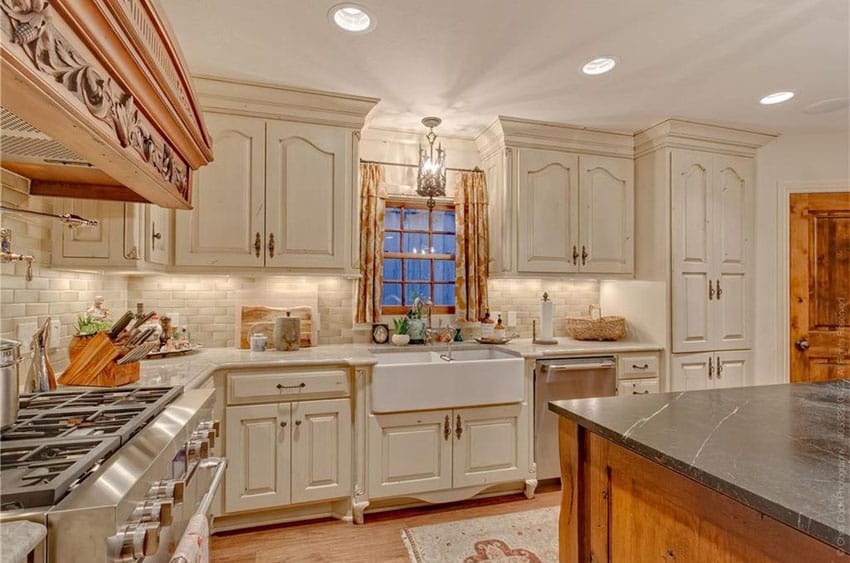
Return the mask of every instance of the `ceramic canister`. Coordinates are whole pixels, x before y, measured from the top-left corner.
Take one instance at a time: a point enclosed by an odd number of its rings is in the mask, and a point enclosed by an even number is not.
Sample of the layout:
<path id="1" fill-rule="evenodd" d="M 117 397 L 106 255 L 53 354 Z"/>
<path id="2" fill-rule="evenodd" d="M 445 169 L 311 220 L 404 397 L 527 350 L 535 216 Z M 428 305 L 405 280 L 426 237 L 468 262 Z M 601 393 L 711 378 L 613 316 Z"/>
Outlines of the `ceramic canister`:
<path id="1" fill-rule="evenodd" d="M 286 317 L 276 317 L 275 322 L 273 336 L 273 343 L 276 349 L 282 351 L 291 351 L 298 350 L 300 346 L 300 319 L 295 317 L 291 317 L 288 311 Z"/>

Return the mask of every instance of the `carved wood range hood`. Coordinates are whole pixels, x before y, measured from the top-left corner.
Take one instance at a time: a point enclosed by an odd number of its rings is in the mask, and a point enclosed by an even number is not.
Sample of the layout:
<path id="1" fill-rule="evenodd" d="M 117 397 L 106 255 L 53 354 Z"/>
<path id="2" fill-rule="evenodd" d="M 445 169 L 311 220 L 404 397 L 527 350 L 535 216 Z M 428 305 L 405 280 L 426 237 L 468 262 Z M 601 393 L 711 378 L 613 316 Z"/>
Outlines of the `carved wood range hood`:
<path id="1" fill-rule="evenodd" d="M 191 173 L 213 160 L 211 145 L 182 55 L 173 34 L 155 0 L 0 0 L 0 62 L 2 106 L 2 151 L 0 157 L 3 167 L 31 179 L 30 194 L 38 195 L 148 202 L 171 208 L 191 208 Z"/>

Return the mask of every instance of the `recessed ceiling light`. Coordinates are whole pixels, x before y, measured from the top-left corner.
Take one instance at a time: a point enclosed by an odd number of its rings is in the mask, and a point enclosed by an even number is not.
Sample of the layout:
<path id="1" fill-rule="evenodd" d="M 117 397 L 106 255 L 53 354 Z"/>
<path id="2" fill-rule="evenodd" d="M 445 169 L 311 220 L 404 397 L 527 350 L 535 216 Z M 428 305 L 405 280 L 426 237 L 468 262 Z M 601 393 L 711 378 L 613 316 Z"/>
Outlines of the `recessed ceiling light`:
<path id="1" fill-rule="evenodd" d="M 781 91 L 779 92 L 775 92 L 763 97 L 759 102 L 763 105 L 770 105 L 782 103 L 789 100 L 795 96 L 795 93 L 790 91 Z"/>
<path id="2" fill-rule="evenodd" d="M 328 12 L 329 19 L 339 27 L 346 31 L 356 33 L 365 33 L 371 31 L 375 26 L 375 19 L 368 14 L 363 7 L 356 4 L 348 3 L 334 5 Z"/>
<path id="3" fill-rule="evenodd" d="M 589 75 L 598 75 L 606 73 L 612 70 L 616 65 L 615 59 L 610 57 L 600 57 L 592 60 L 583 65 L 582 70 L 583 73 Z"/>

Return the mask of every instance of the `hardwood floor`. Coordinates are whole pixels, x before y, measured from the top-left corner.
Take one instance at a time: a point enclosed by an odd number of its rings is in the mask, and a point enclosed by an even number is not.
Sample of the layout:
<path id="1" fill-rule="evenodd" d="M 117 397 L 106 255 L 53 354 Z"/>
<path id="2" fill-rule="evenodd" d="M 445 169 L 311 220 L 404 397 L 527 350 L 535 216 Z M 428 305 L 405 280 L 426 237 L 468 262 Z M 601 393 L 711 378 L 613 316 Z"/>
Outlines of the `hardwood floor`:
<path id="1" fill-rule="evenodd" d="M 211 555 L 213 563 L 280 563 L 365 562 L 376 563 L 408 561 L 408 556 L 400 535 L 402 528 L 447 522 L 477 517 L 498 515 L 558 505 L 560 501 L 560 489 L 550 486 L 538 491 L 534 499 L 528 500 L 521 494 L 402 510 L 366 515 L 365 525 L 356 525 L 332 519 L 265 527 L 244 531 L 223 533 L 213 536 L 211 543 Z"/>

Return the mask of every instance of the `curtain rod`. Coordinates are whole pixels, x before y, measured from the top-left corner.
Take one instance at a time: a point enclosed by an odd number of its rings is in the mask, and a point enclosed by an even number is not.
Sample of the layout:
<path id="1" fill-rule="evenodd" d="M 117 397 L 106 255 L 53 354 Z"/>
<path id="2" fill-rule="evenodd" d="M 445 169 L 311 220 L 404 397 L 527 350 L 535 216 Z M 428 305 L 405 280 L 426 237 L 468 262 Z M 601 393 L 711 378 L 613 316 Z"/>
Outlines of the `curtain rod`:
<path id="1" fill-rule="evenodd" d="M 377 164 L 381 165 L 403 167 L 414 168 L 418 168 L 418 165 L 414 164 L 398 163 L 391 162 L 360 159 L 360 164 Z M 457 168 L 447 167 L 446 170 L 448 171 L 461 172 L 484 172 L 477 165 L 474 169 L 462 168 Z"/>

